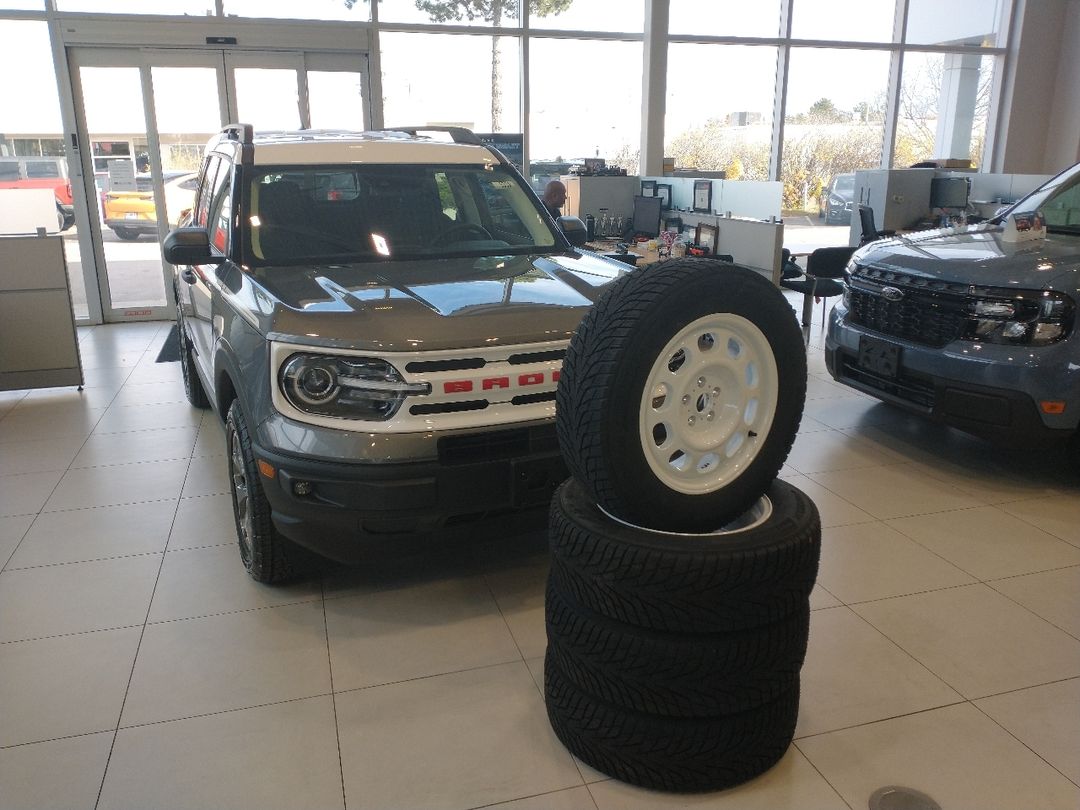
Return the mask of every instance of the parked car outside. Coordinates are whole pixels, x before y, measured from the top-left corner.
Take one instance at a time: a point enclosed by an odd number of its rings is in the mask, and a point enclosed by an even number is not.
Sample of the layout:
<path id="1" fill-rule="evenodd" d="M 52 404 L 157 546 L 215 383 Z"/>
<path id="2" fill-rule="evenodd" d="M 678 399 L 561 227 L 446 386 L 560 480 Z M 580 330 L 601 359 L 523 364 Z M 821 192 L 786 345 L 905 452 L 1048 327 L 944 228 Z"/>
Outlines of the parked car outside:
<path id="1" fill-rule="evenodd" d="M 827 225 L 850 224 L 853 207 L 855 186 L 855 175 L 850 173 L 836 175 L 822 194 L 819 204 L 819 217 L 824 218 Z"/>
<path id="2" fill-rule="evenodd" d="M 584 225 L 574 217 L 553 220 L 516 169 L 467 130 L 449 129 L 455 143 L 440 142 L 411 132 L 355 133 L 287 133 L 255 137 L 247 125 L 234 125 L 209 142 L 190 225 L 173 231 L 164 242 L 164 257 L 174 265 L 182 370 L 190 402 L 214 407 L 225 422 L 228 466 L 241 559 L 254 579 L 271 583 L 290 576 L 297 544 L 339 560 L 357 560 L 368 546 L 502 511 L 547 504 L 554 487 L 566 477 L 554 426 L 556 384 L 570 336 L 603 288 L 627 269 L 626 265 L 574 248 L 585 243 Z"/>
<path id="3" fill-rule="evenodd" d="M 828 369 L 837 381 L 884 400 L 977 435 L 1011 444 L 1065 443 L 1080 463 L 1080 337 L 1077 333 L 1077 305 L 1080 300 L 1080 167 L 1079 163 L 1055 177 L 997 217 L 979 225 L 911 234 L 871 243 L 855 252 L 847 269 L 847 291 L 829 316 L 825 352 Z M 1041 211 L 1047 222 L 1046 237 L 1027 241 L 1006 241 L 1004 234 L 1010 214 Z"/>
<path id="4" fill-rule="evenodd" d="M 71 183 L 68 176 L 66 160 L 61 157 L 38 156 L 0 157 L 0 189 L 37 188 L 49 188 L 53 190 L 56 202 L 58 229 L 63 230 L 69 229 L 74 222 L 74 212 Z"/>
<path id="5" fill-rule="evenodd" d="M 152 177 L 148 174 L 136 175 L 136 191 L 109 190 L 103 193 L 103 212 L 105 224 L 122 240 L 134 240 L 144 234 L 157 235 L 157 218 L 154 199 Z M 170 219 L 169 227 L 175 227 L 183 213 L 192 207 L 198 179 L 197 173 L 171 171 L 164 174 L 164 187 L 167 211 Z"/>

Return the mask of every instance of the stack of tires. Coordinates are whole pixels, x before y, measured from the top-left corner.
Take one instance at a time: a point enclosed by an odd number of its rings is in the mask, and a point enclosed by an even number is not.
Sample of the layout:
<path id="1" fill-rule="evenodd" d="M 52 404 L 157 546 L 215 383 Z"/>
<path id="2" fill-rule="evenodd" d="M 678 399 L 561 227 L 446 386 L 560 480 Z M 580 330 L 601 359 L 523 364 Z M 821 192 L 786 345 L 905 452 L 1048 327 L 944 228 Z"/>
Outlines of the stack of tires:
<path id="1" fill-rule="evenodd" d="M 798 489 L 775 478 L 795 438 L 805 399 L 806 354 L 794 312 L 778 289 L 752 270 L 709 260 L 668 261 L 621 277 L 598 299 L 570 344 L 557 393 L 557 424 L 561 448 L 573 477 L 557 491 L 550 510 L 551 569 L 546 600 L 548 647 L 545 662 L 545 692 L 550 723 L 565 746 L 588 765 L 631 784 L 672 791 L 703 791 L 730 787 L 762 773 L 782 757 L 793 737 L 799 703 L 799 675 L 808 641 L 809 595 L 815 581 L 820 550 L 820 521 L 814 503 Z"/>

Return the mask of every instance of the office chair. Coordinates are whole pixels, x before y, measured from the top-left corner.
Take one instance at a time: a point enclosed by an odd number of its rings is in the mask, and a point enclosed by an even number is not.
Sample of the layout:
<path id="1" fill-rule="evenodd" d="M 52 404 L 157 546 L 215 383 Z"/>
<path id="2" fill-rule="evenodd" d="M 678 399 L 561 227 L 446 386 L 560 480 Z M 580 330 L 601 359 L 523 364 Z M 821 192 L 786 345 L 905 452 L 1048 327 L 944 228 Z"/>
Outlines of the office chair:
<path id="1" fill-rule="evenodd" d="M 805 327 L 810 327 L 812 308 L 815 297 L 823 298 L 823 323 L 824 323 L 826 303 L 824 299 L 841 294 L 844 289 L 843 283 L 837 279 L 843 278 L 845 268 L 856 247 L 820 247 L 808 256 L 806 273 L 802 278 L 790 279 L 781 278 L 780 286 L 800 292 L 804 295 L 801 323 Z"/>
<path id="2" fill-rule="evenodd" d="M 858 211 L 861 227 L 862 234 L 860 240 L 860 246 L 867 244 L 878 239 L 890 237 L 895 235 L 895 231 L 881 231 L 877 230 L 874 220 L 874 212 L 872 208 L 868 206 L 859 206 Z"/>
<path id="3" fill-rule="evenodd" d="M 791 252 L 788 248 L 782 248 L 782 256 L 781 275 L 782 279 L 789 280 L 800 278 L 803 274 L 803 270 L 792 257 Z"/>

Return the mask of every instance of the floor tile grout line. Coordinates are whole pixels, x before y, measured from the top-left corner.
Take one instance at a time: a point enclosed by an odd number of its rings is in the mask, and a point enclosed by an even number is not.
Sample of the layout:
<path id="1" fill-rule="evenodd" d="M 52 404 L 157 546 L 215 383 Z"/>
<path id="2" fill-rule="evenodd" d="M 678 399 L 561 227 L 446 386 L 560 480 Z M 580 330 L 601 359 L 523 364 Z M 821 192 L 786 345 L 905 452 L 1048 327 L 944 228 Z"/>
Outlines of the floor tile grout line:
<path id="1" fill-rule="evenodd" d="M 971 704 L 973 702 L 965 697 L 959 700 L 915 710 L 864 721 L 794 737 L 793 744 L 829 735 L 866 727 L 933 712 L 949 708 Z"/>
<path id="2" fill-rule="evenodd" d="M 153 607 L 153 601 L 159 584 L 169 542 L 167 538 L 161 558 L 140 631 L 131 664 L 112 739 L 102 774 L 94 806 L 95 810 L 99 806 L 104 787 L 121 726 L 124 711 L 130 691 L 139 654 L 148 624 L 150 614 Z M 175 524 L 180 502 L 179 496 L 174 507 L 173 516 L 169 528 L 169 535 L 170 539 Z M 180 494 L 187 484 L 187 471 L 180 486 Z M 187 470 L 190 471 L 190 460 Z"/>
<path id="3" fill-rule="evenodd" d="M 1070 783 L 1080 788 L 1080 784 L 1067 775 L 1032 747 L 1006 726 L 980 707 L 975 701 L 971 701 L 974 708 L 985 716 L 1042 762 L 1059 774 Z M 980 698 L 977 700 L 982 700 L 986 698 Z"/>
<path id="4" fill-rule="evenodd" d="M 502 806 L 515 802 L 547 796 L 551 796 L 555 794 L 571 790 L 575 790 L 586 785 L 567 788 L 560 788 L 553 790 L 522 796 L 511 799 L 501 800 L 497 802 L 487 803 L 480 805 L 470 806 L 465 810 L 494 810 Z"/>
<path id="5" fill-rule="evenodd" d="M 96 730 L 38 740 L 33 740 L 7 745 L 0 745 L 0 752 L 31 746 L 95 736 L 104 734 L 111 733 L 113 729 L 107 728 Z"/>
<path id="6" fill-rule="evenodd" d="M 996 594 L 1006 599 L 1016 605 L 1023 610 L 1041 620 L 1072 638 L 1080 642 L 1080 637 L 1058 624 L 1053 620 L 1038 613 L 1033 609 L 994 587 L 990 582 L 982 582 Z M 1041 574 L 1046 572 L 1037 572 Z"/>
<path id="7" fill-rule="evenodd" d="M 858 810 L 858 808 L 853 807 L 844 797 L 837 786 L 833 783 L 810 757 L 798 744 L 798 739 L 793 739 L 791 744 L 807 762 L 818 774 L 822 779 L 834 792 L 841 802 L 851 810 Z"/>
<path id="8" fill-rule="evenodd" d="M 917 664 L 952 691 L 960 698 L 964 700 L 968 699 L 959 689 L 908 650 L 902 645 L 855 610 L 852 606 L 845 604 L 846 608 L 861 621 Z M 954 587 L 971 587 L 966 585 Z M 892 597 L 896 599 L 905 597 Z"/>
<path id="9" fill-rule="evenodd" d="M 335 738 L 338 756 L 339 772 L 341 786 L 342 806 L 343 810 L 348 806 L 345 784 L 341 743 L 340 725 L 337 712 L 332 659 L 323 578 L 320 572 L 320 588 L 321 608 L 323 620 L 328 670 L 330 681 L 330 692 L 334 722 Z"/>
<path id="10" fill-rule="evenodd" d="M 61 474 L 53 487 L 43 501 L 41 505 L 27 529 L 8 557 L 3 566 L 0 566 L 0 574 L 7 571 L 7 564 L 13 559 L 19 548 L 25 540 L 35 524 L 42 514 L 47 514 L 43 510 L 57 490 L 67 473 L 71 469 L 71 465 L 85 446 L 90 434 L 88 434 L 80 445 L 68 466 Z"/>
<path id="11" fill-rule="evenodd" d="M 546 695 L 543 688 L 537 683 L 530 669 L 526 658 L 523 653 L 515 635 L 510 627 L 505 615 L 488 578 L 488 572 L 484 571 L 482 574 L 485 584 L 497 608 L 509 634 L 517 650 L 522 663 L 528 672 L 530 678 L 540 693 L 541 700 L 546 703 Z M 585 777 L 575 757 L 571 756 L 571 760 L 581 780 L 583 785 L 586 784 Z"/>

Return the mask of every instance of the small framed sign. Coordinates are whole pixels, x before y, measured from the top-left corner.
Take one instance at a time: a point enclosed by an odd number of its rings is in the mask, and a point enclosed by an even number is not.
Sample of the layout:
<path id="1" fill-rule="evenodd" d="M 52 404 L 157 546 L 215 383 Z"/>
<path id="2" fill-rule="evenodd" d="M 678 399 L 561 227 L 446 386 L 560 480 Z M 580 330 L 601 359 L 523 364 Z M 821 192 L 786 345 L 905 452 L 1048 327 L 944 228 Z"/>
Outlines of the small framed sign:
<path id="1" fill-rule="evenodd" d="M 707 179 L 699 179 L 694 181 L 693 192 L 693 211 L 700 213 L 712 213 L 712 181 Z"/>
<path id="2" fill-rule="evenodd" d="M 641 180 L 641 187 L 640 196 L 652 197 L 657 195 L 657 183 L 653 180 Z"/>
<path id="3" fill-rule="evenodd" d="M 662 201 L 662 210 L 670 210 L 671 206 L 672 188 L 671 184 L 666 184 L 656 183 L 656 196 L 660 197 Z"/>
<path id="4" fill-rule="evenodd" d="M 715 255 L 719 236 L 719 230 L 718 226 L 699 223 L 696 227 L 695 236 L 695 245 L 703 251 L 702 255 L 710 256 Z"/>

